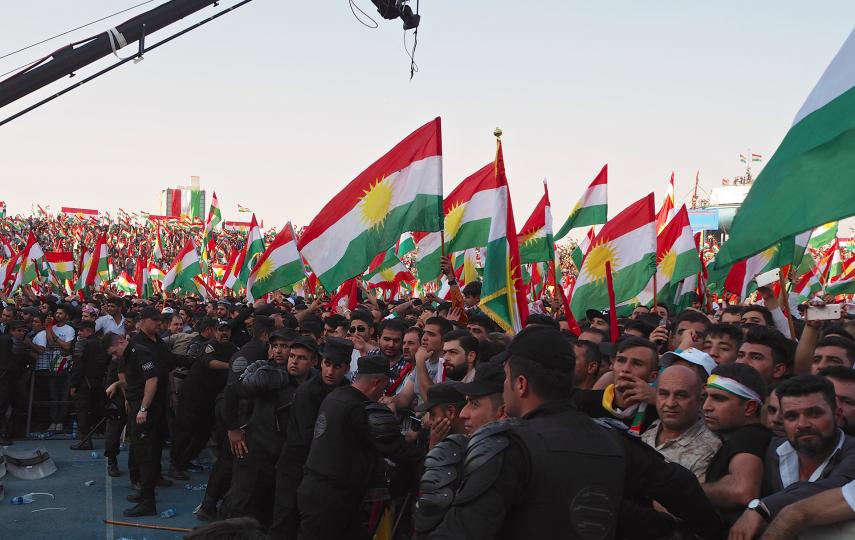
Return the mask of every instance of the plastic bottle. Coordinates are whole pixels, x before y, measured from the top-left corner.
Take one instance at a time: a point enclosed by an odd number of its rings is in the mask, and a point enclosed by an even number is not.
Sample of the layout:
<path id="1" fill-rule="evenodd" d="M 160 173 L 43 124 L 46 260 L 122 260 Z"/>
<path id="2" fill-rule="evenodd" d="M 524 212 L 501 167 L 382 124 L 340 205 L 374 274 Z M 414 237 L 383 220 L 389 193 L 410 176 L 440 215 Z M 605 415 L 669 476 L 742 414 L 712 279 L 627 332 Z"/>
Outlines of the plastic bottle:
<path id="1" fill-rule="evenodd" d="M 78 424 L 76 419 L 74 419 L 72 425 L 71 433 L 69 437 L 69 438 L 73 440 L 76 440 L 78 436 Z"/>
<path id="2" fill-rule="evenodd" d="M 10 499 L 10 503 L 14 505 L 18 505 L 29 504 L 35 501 L 31 496 L 27 495 L 28 496 L 17 496 Z"/>
<path id="3" fill-rule="evenodd" d="M 90 457 L 93 459 L 99 459 L 100 456 L 99 455 L 97 452 L 94 451 L 90 453 Z"/>
<path id="4" fill-rule="evenodd" d="M 169 509 L 163 511 L 160 513 L 160 517 L 164 519 L 168 519 L 173 517 L 177 515 L 177 511 L 173 508 L 167 508 Z"/>

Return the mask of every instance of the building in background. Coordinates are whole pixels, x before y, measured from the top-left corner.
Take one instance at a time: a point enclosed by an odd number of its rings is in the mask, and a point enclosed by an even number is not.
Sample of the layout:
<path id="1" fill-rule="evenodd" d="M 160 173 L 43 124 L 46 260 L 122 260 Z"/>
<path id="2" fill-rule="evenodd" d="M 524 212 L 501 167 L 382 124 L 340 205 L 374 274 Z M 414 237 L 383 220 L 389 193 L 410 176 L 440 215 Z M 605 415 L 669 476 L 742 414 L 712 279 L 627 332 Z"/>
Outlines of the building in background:
<path id="1" fill-rule="evenodd" d="M 206 208 L 206 192 L 200 186 L 200 176 L 191 176 L 190 182 L 190 186 L 180 186 L 176 188 L 169 188 L 161 191 L 159 209 L 161 214 L 169 217 L 186 218 L 204 221 Z"/>

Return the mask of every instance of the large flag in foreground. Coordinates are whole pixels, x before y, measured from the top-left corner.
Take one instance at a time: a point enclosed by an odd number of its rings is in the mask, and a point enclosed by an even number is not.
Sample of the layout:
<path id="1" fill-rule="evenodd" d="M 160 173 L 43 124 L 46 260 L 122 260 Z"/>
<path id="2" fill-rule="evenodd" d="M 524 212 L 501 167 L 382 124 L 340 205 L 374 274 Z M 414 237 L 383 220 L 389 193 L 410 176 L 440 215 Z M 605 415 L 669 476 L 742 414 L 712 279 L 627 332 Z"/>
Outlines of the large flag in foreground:
<path id="1" fill-rule="evenodd" d="M 253 213 L 244 252 L 244 255 L 238 277 L 239 281 L 242 285 L 246 285 L 250 275 L 259 259 L 265 251 L 264 240 L 255 216 Z"/>
<path id="2" fill-rule="evenodd" d="M 631 205 L 607 222 L 595 239 L 584 259 L 572 294 L 571 309 L 577 320 L 584 319 L 586 309 L 602 309 L 608 307 L 609 301 L 606 278 L 606 262 L 610 262 L 615 295 L 615 303 L 619 304 L 633 298 L 644 289 L 656 270 L 656 256 L 657 248 L 654 199 L 652 193 Z"/>
<path id="3" fill-rule="evenodd" d="M 657 293 L 670 285 L 675 285 L 680 281 L 701 271 L 701 266 L 698 251 L 691 228 L 688 213 L 684 204 L 657 237 Z M 673 298 L 667 298 L 668 302 L 672 302 Z"/>
<path id="4" fill-rule="evenodd" d="M 556 241 L 566 236 L 571 229 L 584 226 L 602 224 L 606 223 L 607 217 L 607 191 L 608 165 L 606 163 L 572 210 L 564 223 L 554 235 Z"/>
<path id="5" fill-rule="evenodd" d="M 487 245 L 481 299 L 479 307 L 486 314 L 506 332 L 515 333 L 520 330 L 528 314 L 528 308 L 522 282 L 519 248 L 510 195 L 505 174 L 501 141 L 499 139 L 494 172 L 498 189 L 503 195 L 499 200 L 490 224 L 490 231 Z"/>
<path id="6" fill-rule="evenodd" d="M 828 67 L 796 116 L 793 125 L 764 169 L 758 176 L 735 218 L 730 233 L 731 239 L 723 245 L 716 257 L 716 265 L 726 266 L 757 253 L 785 238 L 828 222 L 855 214 L 855 190 L 851 189 L 855 166 L 855 31 L 853 31 Z M 817 186 L 808 197 L 798 196 L 805 191 L 805 186 Z"/>
<path id="7" fill-rule="evenodd" d="M 297 247 L 296 240 L 292 225 L 289 221 L 278 234 L 259 259 L 248 279 L 246 287 L 248 301 L 253 301 L 268 293 L 297 282 L 305 278 L 304 266 Z"/>
<path id="8" fill-rule="evenodd" d="M 487 245 L 492 218 L 504 195 L 496 182 L 495 163 L 489 163 L 462 181 L 443 201 L 445 254 L 449 254 Z M 416 266 L 419 279 L 423 283 L 437 279 L 440 274 L 440 257 L 442 253 L 442 235 L 437 232 L 424 235 L 416 235 L 419 254 Z"/>
<path id="9" fill-rule="evenodd" d="M 440 118 L 437 117 L 414 132 L 362 172 L 323 208 L 304 231 L 299 242 L 299 250 L 326 289 L 331 291 L 347 280 L 363 272 L 375 255 L 395 244 L 404 231 L 439 231 L 442 227 L 442 162 Z"/>

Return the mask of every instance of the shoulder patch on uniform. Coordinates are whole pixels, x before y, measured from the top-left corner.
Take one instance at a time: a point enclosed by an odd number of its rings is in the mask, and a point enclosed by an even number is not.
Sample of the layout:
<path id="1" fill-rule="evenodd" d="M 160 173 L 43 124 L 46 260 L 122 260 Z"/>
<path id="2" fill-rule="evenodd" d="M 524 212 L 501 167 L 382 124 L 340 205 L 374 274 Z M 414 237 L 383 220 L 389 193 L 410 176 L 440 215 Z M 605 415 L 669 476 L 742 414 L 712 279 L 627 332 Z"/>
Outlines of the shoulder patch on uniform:
<path id="1" fill-rule="evenodd" d="M 317 439 L 323 435 L 326 430 L 327 426 L 327 419 L 325 413 L 320 413 L 317 418 L 315 423 L 314 430 L 313 438 Z"/>
<path id="2" fill-rule="evenodd" d="M 149 370 L 154 369 L 154 365 L 152 361 L 150 361 L 141 365 L 141 368 L 144 370 Z"/>
<path id="3" fill-rule="evenodd" d="M 208 354 L 210 354 L 214 353 L 215 349 L 213 345 L 209 344 L 207 345 L 206 346 L 204 352 Z"/>

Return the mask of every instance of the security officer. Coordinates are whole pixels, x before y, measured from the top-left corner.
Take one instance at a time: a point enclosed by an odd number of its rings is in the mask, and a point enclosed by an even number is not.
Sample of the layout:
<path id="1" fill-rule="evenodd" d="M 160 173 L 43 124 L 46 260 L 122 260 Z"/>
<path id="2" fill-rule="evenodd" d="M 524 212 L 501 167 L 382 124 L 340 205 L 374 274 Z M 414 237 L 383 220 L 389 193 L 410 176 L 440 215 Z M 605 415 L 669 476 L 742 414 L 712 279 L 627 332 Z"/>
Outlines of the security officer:
<path id="1" fill-rule="evenodd" d="M 199 335 L 194 337 L 188 348 L 188 356 L 192 361 L 189 374 L 179 389 L 177 414 L 174 426 L 169 476 L 181 480 L 189 480 L 185 470 L 206 444 L 214 427 L 216 398 L 225 386 L 228 374 L 229 360 L 237 351 L 237 347 L 231 342 L 231 327 L 227 321 L 217 321 L 212 318 L 205 318 L 199 323 Z"/>
<path id="2" fill-rule="evenodd" d="M 352 356 L 353 344 L 350 340 L 332 336 L 328 336 L 320 353 L 321 359 L 319 373 L 298 388 L 290 409 L 285 445 L 283 445 L 276 467 L 276 479 L 273 521 L 268 533 L 269 540 L 297 538 L 299 524 L 299 513 L 297 505 L 297 489 L 303 477 L 303 468 L 312 442 L 315 423 L 321 404 L 326 396 L 336 388 L 350 384 L 346 377 Z"/>
<path id="3" fill-rule="evenodd" d="M 154 437 L 153 457 L 157 474 L 156 482 L 158 486 L 163 487 L 171 486 L 172 482 L 161 476 L 161 459 L 167 431 L 167 414 L 169 407 L 170 388 L 169 373 L 176 365 L 168 346 L 159 335 L 160 324 L 166 317 L 154 307 L 147 307 L 142 310 L 138 326 L 138 331 L 131 339 L 131 344 L 140 346 L 150 354 L 158 374 L 156 394 L 154 398 L 155 403 L 151 404 L 151 413 L 147 413 L 148 428 Z M 135 495 L 129 495 L 130 502 L 137 502 Z M 129 412 L 129 424 L 133 422 L 133 415 Z"/>
<path id="4" fill-rule="evenodd" d="M 314 430 L 314 436 L 305 466 L 305 475 L 298 489 L 297 495 L 300 518 L 299 538 L 304 540 L 337 539 L 341 538 L 356 539 L 367 538 L 367 532 L 360 521 L 359 510 L 370 483 L 384 457 L 403 465 L 416 464 L 423 455 L 422 451 L 405 441 L 396 418 L 389 409 L 376 403 L 389 383 L 389 363 L 383 356 L 365 356 L 358 359 L 358 375 L 351 386 L 343 386 L 332 391 L 324 400 L 320 407 Z"/>
<path id="5" fill-rule="evenodd" d="M 123 393 L 116 389 L 121 386 L 119 370 L 123 369 L 120 365 L 123 360 L 123 354 L 116 354 L 116 347 L 111 348 L 115 339 L 127 340 L 126 336 L 108 333 L 101 338 L 101 348 L 107 352 L 109 359 L 105 384 L 107 385 L 105 411 L 106 421 L 104 454 L 108 461 L 108 475 L 112 477 L 119 477 L 121 473 L 118 467 L 117 458 L 120 451 L 120 442 L 121 434 L 127 423 L 126 405 Z M 120 375 L 124 379 L 124 372 Z"/>
<path id="6" fill-rule="evenodd" d="M 463 479 L 443 520 L 429 538 L 587 538 L 610 539 L 622 536 L 617 525 L 624 496 L 642 493 L 659 502 L 703 538 L 715 538 L 721 535 L 721 522 L 693 475 L 678 465 L 668 463 L 657 453 L 623 432 L 600 424 L 574 409 L 568 398 L 572 390 L 575 360 L 572 347 L 557 330 L 544 326 L 530 326 L 521 331 L 510 344 L 505 369 L 504 401 L 508 415 L 517 420 L 487 424 L 475 433 L 468 444 L 463 467 Z"/>
<path id="7" fill-rule="evenodd" d="M 227 420 L 222 407 L 222 392 L 218 397 L 215 413 L 217 425 L 214 437 L 219 449 L 218 458 L 211 472 L 203 500 L 196 514 L 198 519 L 205 521 L 215 520 L 217 513 L 217 504 L 227 492 L 231 484 L 234 459 L 231 448 L 233 438 L 235 443 L 245 443 L 245 432 L 241 430 L 226 431 L 225 424 L 242 426 L 249 418 L 248 404 L 241 405 L 237 413 L 238 417 Z M 250 363 L 268 358 L 268 340 L 274 328 L 274 321 L 268 317 L 259 316 L 255 318 L 253 326 L 253 337 L 230 358 L 226 386 L 236 383 Z"/>
<path id="8" fill-rule="evenodd" d="M 22 353 L 16 343 L 21 341 L 25 328 L 24 322 L 20 320 L 12 320 L 7 323 L 6 333 L 0 335 L 0 445 L 8 445 L 12 444 L 7 426 L 6 411 L 8 407 L 12 403 L 16 390 L 16 383 L 21 374 L 26 370 L 27 364 L 26 355 Z M 13 409 L 13 415 L 20 412 Z"/>
<path id="9" fill-rule="evenodd" d="M 128 405 L 128 429 L 134 465 L 138 468 L 140 488 L 138 492 L 128 496 L 128 500 L 137 503 L 134 507 L 125 510 L 124 515 L 130 517 L 156 515 L 155 495 L 158 473 L 156 463 L 161 458 L 156 452 L 160 449 L 157 440 L 158 423 L 162 416 L 164 404 L 158 397 L 159 378 L 161 374 L 155 354 L 148 346 L 138 343 L 130 343 L 125 337 L 110 333 L 104 340 L 108 343 L 107 352 L 113 356 L 121 358 L 121 369 L 124 374 L 124 382 L 119 384 L 123 389 Z M 155 309 L 143 311 L 143 320 L 155 323 L 160 320 L 160 313 Z M 147 324 L 143 327 L 150 330 L 157 325 Z"/>
<path id="10" fill-rule="evenodd" d="M 233 454 L 238 458 L 235 463 L 232 484 L 224 499 L 220 514 L 225 518 L 230 518 L 251 515 L 263 523 L 269 524 L 271 517 L 275 476 L 271 474 L 285 441 L 288 414 L 295 393 L 299 385 L 307 380 L 317 362 L 318 348 L 314 341 L 299 336 L 294 330 L 276 330 L 269 337 L 270 359 L 256 361 L 246 369 L 239 382 L 227 388 L 224 395 L 223 406 L 226 428 L 230 430 L 242 430 L 247 433 L 245 445 L 233 445 Z M 232 413 L 237 407 L 238 397 L 252 402 L 252 413 L 246 425 L 231 425 L 228 419 L 238 417 Z"/>
<path id="11" fill-rule="evenodd" d="M 103 406 L 104 392 L 104 382 L 108 362 L 107 355 L 98 339 L 94 337 L 95 327 L 95 321 L 81 321 L 78 325 L 78 334 L 73 350 L 73 361 L 70 373 L 70 394 L 76 404 L 79 433 L 82 440 L 70 446 L 72 450 L 93 450 L 91 438 L 87 436 L 100 417 Z"/>

